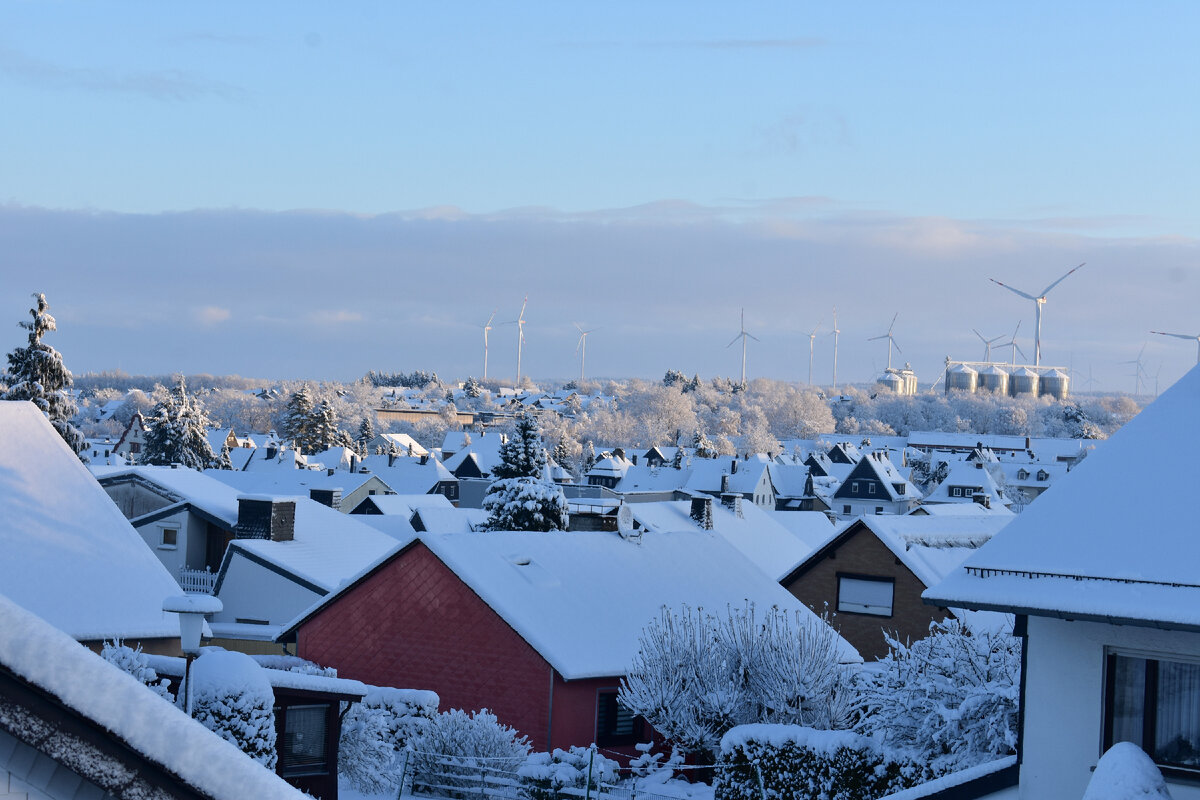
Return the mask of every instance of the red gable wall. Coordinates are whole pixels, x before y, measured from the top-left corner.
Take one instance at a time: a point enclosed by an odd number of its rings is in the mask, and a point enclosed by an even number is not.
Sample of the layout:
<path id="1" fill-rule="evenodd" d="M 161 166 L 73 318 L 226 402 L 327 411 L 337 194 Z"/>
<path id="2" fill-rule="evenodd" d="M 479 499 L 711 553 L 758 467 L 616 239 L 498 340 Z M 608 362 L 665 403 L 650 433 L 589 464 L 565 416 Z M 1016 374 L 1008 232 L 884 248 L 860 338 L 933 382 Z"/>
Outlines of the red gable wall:
<path id="1" fill-rule="evenodd" d="M 530 645 L 450 570 L 423 544 L 418 541 L 310 619 L 298 631 L 298 654 L 317 663 L 338 668 L 338 675 L 375 685 L 434 690 L 440 696 L 442 710 L 489 708 L 501 721 L 528 736 L 536 750 L 547 751 L 552 679 L 554 683 L 554 747 L 590 744 L 595 734 L 595 691 L 601 685 L 616 686 L 616 679 L 565 683 Z"/>

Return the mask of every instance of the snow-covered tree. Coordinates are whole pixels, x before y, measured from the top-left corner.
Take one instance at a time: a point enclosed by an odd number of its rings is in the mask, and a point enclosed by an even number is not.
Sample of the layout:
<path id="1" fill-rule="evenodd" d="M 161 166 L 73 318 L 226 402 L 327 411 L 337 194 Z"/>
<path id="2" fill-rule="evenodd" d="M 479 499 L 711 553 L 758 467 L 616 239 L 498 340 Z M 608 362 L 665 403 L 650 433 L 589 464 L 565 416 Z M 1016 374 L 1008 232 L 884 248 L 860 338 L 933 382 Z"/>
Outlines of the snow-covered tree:
<path id="1" fill-rule="evenodd" d="M 639 650 L 617 696 L 623 706 L 646 719 L 655 729 L 676 746 L 702 757 L 714 758 L 722 735 L 735 725 L 755 723 L 784 723 L 826 729 L 847 727 L 851 703 L 850 672 L 840 661 L 840 641 L 835 631 L 822 621 L 792 618 L 775 606 L 760 615 L 752 604 L 718 615 L 685 608 L 678 612 L 665 610 L 642 631 Z"/>
<path id="2" fill-rule="evenodd" d="M 884 745 L 919 752 L 938 773 L 960 769 L 1013 754 L 1017 742 L 1021 647 L 1019 639 L 1004 631 L 971 628 L 956 618 L 930 624 L 930 635 L 909 645 L 887 636 L 890 653 L 879 661 L 878 668 L 859 673 L 861 718 L 856 727 L 864 734 L 878 738 Z"/>
<path id="3" fill-rule="evenodd" d="M 555 484 L 532 478 L 512 478 L 495 481 L 489 488 L 483 502 L 483 510 L 488 513 L 487 529 L 497 531 L 549 531 L 566 530 L 569 523 L 568 505 L 561 489 Z"/>
<path id="4" fill-rule="evenodd" d="M 493 471 L 493 476 L 497 478 L 542 478 L 546 465 L 546 455 L 536 418 L 531 415 L 524 415 L 517 419 L 514 431 L 507 438 L 499 449 L 500 462 Z"/>
<path id="5" fill-rule="evenodd" d="M 717 449 L 715 445 L 701 429 L 697 428 L 693 435 L 691 444 L 696 458 L 711 458 L 717 456 Z"/>
<path id="6" fill-rule="evenodd" d="M 64 365 L 61 354 L 42 340 L 48 332 L 56 331 L 56 322 L 49 312 L 49 307 L 44 294 L 34 293 L 36 306 L 30 310 L 31 320 L 17 323 L 28 332 L 27 344 L 7 354 L 9 387 L 1 399 L 32 402 L 45 414 L 57 432 L 75 453 L 81 453 L 86 445 L 83 436 L 70 420 L 78 409 L 69 392 L 73 384 L 71 372 Z"/>
<path id="7" fill-rule="evenodd" d="M 140 643 L 136 649 L 129 647 L 118 641 L 104 641 L 100 657 L 131 675 L 157 694 L 172 703 L 175 699 L 169 690 L 169 680 L 159 678 L 155 670 L 150 666 L 148 657 L 143 653 Z"/>
<path id="8" fill-rule="evenodd" d="M 476 378 L 469 376 L 464 383 L 463 389 L 465 396 L 471 399 L 475 399 L 481 396 L 484 390 L 483 387 Z"/>
<path id="9" fill-rule="evenodd" d="M 499 722 L 496 716 L 487 709 L 471 712 L 454 709 L 435 716 L 411 741 L 413 752 L 411 766 L 415 777 L 429 776 L 427 780 L 441 785 L 477 787 L 481 767 L 503 772 L 515 772 L 528 756 L 530 748 L 528 740 L 514 729 Z M 459 766 L 446 767 L 447 758 L 454 760 Z M 464 777 L 458 779 L 453 774 L 457 772 Z"/>
<path id="10" fill-rule="evenodd" d="M 228 441 L 224 441 L 220 455 L 216 461 L 216 468 L 223 470 L 232 470 L 231 451 Z"/>
<path id="11" fill-rule="evenodd" d="M 305 453 L 318 452 L 314 447 L 314 401 L 308 384 L 304 384 L 291 395 L 286 405 L 285 415 L 280 426 L 280 433 L 287 440 L 292 441 L 300 452 Z"/>
<path id="12" fill-rule="evenodd" d="M 183 377 L 178 375 L 176 384 L 170 389 L 161 389 L 157 392 L 158 400 L 147 422 L 146 439 L 141 459 L 143 464 L 162 465 L 179 464 L 197 470 L 202 470 L 216 465 L 216 458 L 206 436 L 210 424 L 205 410 L 196 398 L 188 394 Z"/>
<path id="13" fill-rule="evenodd" d="M 361 702 L 353 704 L 343 719 L 338 758 L 338 772 L 364 794 L 397 793 L 399 776 L 395 770 L 395 759 L 437 714 L 438 698 L 434 692 L 377 687 L 371 687 Z"/>
<path id="14" fill-rule="evenodd" d="M 373 440 L 376 436 L 373 424 L 368 416 L 364 416 L 360 424 L 357 432 L 356 441 L 360 450 L 365 456 L 365 449 L 369 442 Z"/>
<path id="15" fill-rule="evenodd" d="M 338 419 L 331 402 L 327 399 L 322 399 L 317 405 L 313 413 L 310 446 L 313 452 L 321 452 L 334 447 L 353 447 L 353 441 L 348 434 L 341 430 L 338 423 Z"/>

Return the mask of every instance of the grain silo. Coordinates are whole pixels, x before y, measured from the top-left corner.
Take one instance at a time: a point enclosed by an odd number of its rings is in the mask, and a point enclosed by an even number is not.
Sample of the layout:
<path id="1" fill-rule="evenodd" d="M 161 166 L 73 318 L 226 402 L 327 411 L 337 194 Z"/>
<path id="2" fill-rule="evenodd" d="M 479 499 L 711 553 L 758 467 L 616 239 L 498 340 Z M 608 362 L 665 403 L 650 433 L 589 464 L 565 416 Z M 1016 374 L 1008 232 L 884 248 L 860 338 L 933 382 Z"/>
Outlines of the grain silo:
<path id="1" fill-rule="evenodd" d="M 1027 367 L 1019 367 L 1013 371 L 1010 377 L 1009 389 L 1012 396 L 1029 396 L 1036 397 L 1039 389 L 1039 376 L 1037 372 Z"/>
<path id="2" fill-rule="evenodd" d="M 1009 374 L 1001 365 L 992 364 L 980 371 L 979 376 L 979 389 L 1003 395 L 1007 395 L 1009 388 Z"/>
<path id="3" fill-rule="evenodd" d="M 1040 387 L 1040 395 L 1047 395 L 1059 400 L 1065 400 L 1069 392 L 1069 378 L 1068 374 L 1058 369 L 1054 369 L 1041 376 Z"/>
<path id="4" fill-rule="evenodd" d="M 966 364 L 958 363 L 947 369 L 945 386 L 947 393 L 951 391 L 963 391 L 972 393 L 976 391 L 978 384 L 978 374 L 976 370 Z"/>

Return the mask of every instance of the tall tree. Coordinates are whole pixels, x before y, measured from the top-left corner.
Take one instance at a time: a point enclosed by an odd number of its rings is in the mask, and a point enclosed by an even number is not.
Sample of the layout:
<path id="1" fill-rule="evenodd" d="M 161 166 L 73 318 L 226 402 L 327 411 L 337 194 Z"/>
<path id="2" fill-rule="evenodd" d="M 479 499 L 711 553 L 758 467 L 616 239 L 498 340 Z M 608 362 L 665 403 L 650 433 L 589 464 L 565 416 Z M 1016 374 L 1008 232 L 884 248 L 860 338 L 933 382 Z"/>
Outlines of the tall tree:
<path id="1" fill-rule="evenodd" d="M 500 463 L 493 471 L 493 477 L 502 479 L 528 477 L 541 479 L 546 466 L 546 454 L 536 419 L 531 415 L 525 415 L 518 418 L 514 432 L 502 444 L 499 451 Z"/>
<path id="2" fill-rule="evenodd" d="M 42 341 L 46 333 L 56 330 L 56 322 L 49 312 L 49 306 L 43 293 L 35 293 L 36 306 L 30 310 L 32 320 L 17 323 L 29 333 L 27 346 L 17 348 L 7 355 L 10 384 L 2 399 L 33 402 L 48 418 L 65 442 L 78 454 L 85 449 L 86 443 L 82 434 L 70 421 L 77 411 L 76 405 L 68 391 L 74 382 L 72 376 L 63 363 L 61 355 L 53 348 Z"/>
<path id="3" fill-rule="evenodd" d="M 212 449 L 206 435 L 210 424 L 207 414 L 197 399 L 188 394 L 183 377 L 179 376 L 175 386 L 163 391 L 147 422 L 148 429 L 141 463 L 156 465 L 182 464 L 187 467 L 198 470 L 221 466 Z"/>
<path id="4" fill-rule="evenodd" d="M 544 478 L 547 459 L 536 419 L 528 414 L 518 419 L 516 429 L 500 448 L 501 463 L 492 471 L 496 479 L 489 488 L 483 502 L 483 508 L 489 515 L 487 524 L 488 530 L 517 530 L 540 531 L 566 530 L 568 523 L 568 512 L 566 500 L 559 488 Z"/>
<path id="5" fill-rule="evenodd" d="M 312 395 L 308 385 L 304 383 L 289 399 L 286 406 L 285 414 L 281 427 L 281 433 L 285 439 L 292 441 L 297 449 L 302 452 L 309 453 L 313 452 L 313 427 L 314 405 Z"/>

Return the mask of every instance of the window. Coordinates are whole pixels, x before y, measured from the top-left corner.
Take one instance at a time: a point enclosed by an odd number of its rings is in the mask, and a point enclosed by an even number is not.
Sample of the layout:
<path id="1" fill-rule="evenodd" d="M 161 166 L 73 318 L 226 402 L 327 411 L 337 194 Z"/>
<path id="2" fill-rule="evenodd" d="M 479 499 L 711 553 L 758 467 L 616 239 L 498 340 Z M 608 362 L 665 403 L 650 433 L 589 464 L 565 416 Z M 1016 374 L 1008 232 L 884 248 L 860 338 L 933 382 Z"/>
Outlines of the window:
<path id="1" fill-rule="evenodd" d="M 1104 741 L 1105 750 L 1115 742 L 1130 741 L 1141 747 L 1160 766 L 1200 771 L 1200 663 L 1157 659 L 1110 653 L 1107 664 Z"/>
<path id="2" fill-rule="evenodd" d="M 141 447 L 139 442 L 130 442 L 130 452 L 136 454 L 141 452 Z"/>
<path id="3" fill-rule="evenodd" d="M 868 485 L 868 494 L 875 494 L 876 486 L 874 482 L 868 482 L 867 487 Z"/>
<path id="4" fill-rule="evenodd" d="M 1030 473 L 1026 469 L 1022 469 L 1018 471 L 1017 476 L 1019 480 L 1024 480 L 1028 479 Z"/>
<path id="5" fill-rule="evenodd" d="M 961 487 L 951 487 L 951 496 L 956 497 L 962 497 Z"/>
<path id="6" fill-rule="evenodd" d="M 629 744 L 634 744 L 642 740 L 643 726 L 640 718 L 618 702 L 616 690 L 603 690 L 597 693 L 596 742 L 599 746 Z"/>
<path id="7" fill-rule="evenodd" d="M 876 506 L 875 509 L 875 514 L 882 514 L 884 510 L 885 509 L 881 506 Z"/>
<path id="8" fill-rule="evenodd" d="M 162 527 L 160 530 L 160 542 L 159 547 L 163 549 L 173 549 L 177 547 L 178 532 L 178 528 L 170 527 Z"/>
<path id="9" fill-rule="evenodd" d="M 851 505 L 843 505 L 843 515 L 852 515 Z"/>
<path id="10" fill-rule="evenodd" d="M 329 708 L 327 704 L 290 706 L 284 709 L 283 740 L 279 753 L 281 775 L 296 775 L 326 774 L 328 770 L 326 725 Z M 277 716 L 281 709 L 276 708 Z"/>
<path id="11" fill-rule="evenodd" d="M 845 612 L 890 617 L 892 612 L 894 589 L 894 579 L 877 577 L 838 574 L 838 588 L 837 611 Z"/>
<path id="12" fill-rule="evenodd" d="M 859 491 L 859 481 L 853 481 L 851 485 L 851 491 L 857 494 Z"/>

